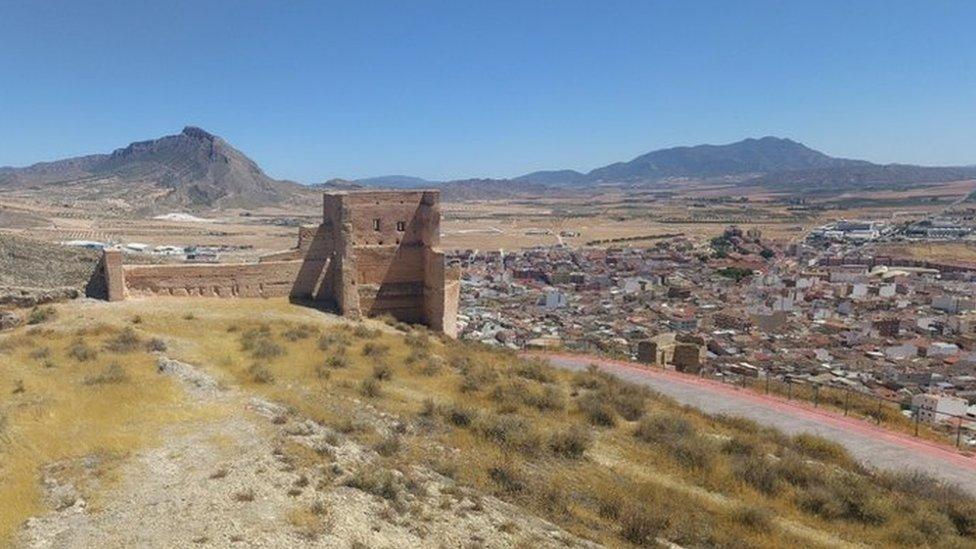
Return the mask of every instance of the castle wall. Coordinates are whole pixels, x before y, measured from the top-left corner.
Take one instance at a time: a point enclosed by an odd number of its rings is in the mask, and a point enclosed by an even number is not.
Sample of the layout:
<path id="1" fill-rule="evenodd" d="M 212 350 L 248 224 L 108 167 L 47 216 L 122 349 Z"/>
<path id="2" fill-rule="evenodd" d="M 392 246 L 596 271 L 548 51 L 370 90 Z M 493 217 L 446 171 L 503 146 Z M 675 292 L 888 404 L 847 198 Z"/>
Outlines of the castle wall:
<path id="1" fill-rule="evenodd" d="M 424 324 L 455 337 L 460 273 L 458 267 L 447 267 L 443 251 L 439 250 L 440 234 L 439 192 L 435 191 L 365 191 L 326 193 L 323 200 L 323 221 L 319 226 L 300 226 L 297 248 L 263 257 L 254 264 L 148 265 L 122 265 L 121 252 L 112 249 L 105 252 L 105 273 L 110 299 L 122 299 L 127 296 L 288 297 L 325 304 L 347 317 L 391 315 L 399 320 Z"/>
<path id="2" fill-rule="evenodd" d="M 167 296 L 246 297 L 281 297 L 290 295 L 302 265 L 300 261 L 243 264 L 185 265 L 127 265 L 123 267 L 125 280 L 126 295 L 132 297 Z"/>

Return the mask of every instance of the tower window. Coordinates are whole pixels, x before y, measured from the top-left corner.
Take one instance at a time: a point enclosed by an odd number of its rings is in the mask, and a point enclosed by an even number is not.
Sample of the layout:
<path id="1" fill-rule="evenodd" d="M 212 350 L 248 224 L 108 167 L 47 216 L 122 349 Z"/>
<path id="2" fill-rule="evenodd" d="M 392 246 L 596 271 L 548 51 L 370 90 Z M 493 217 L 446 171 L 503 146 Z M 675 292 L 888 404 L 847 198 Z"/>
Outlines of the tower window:
<path id="1" fill-rule="evenodd" d="M 403 221 L 397 221 L 396 226 L 396 230 L 399 232 L 404 232 L 405 230 L 405 222 Z"/>
<path id="2" fill-rule="evenodd" d="M 375 231 L 379 231 L 380 229 L 380 220 L 379 218 L 375 218 L 374 220 L 373 218 L 373 230 Z"/>

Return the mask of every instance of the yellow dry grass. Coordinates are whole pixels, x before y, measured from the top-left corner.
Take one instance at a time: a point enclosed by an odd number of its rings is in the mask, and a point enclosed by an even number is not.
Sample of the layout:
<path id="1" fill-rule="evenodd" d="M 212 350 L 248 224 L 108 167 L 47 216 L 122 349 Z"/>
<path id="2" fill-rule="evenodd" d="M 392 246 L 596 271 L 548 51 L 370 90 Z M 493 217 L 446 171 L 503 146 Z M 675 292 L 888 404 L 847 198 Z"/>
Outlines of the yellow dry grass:
<path id="1" fill-rule="evenodd" d="M 39 328 L 22 329 L 0 338 L 0 412 L 4 426 L 0 441 L 0 544 L 7 540 L 24 519 L 45 509 L 39 482 L 44 465 L 92 456 L 113 462 L 154 441 L 162 426 L 194 417 L 194 410 L 183 404 L 182 390 L 170 380 L 156 374 L 154 358 L 142 349 L 131 353 L 117 354 L 102 350 L 102 346 L 118 330 L 108 325 L 81 330 L 64 328 L 76 323 L 68 307 L 59 307 L 62 319 Z M 71 347 L 81 340 L 98 353 L 93 360 L 81 361 L 69 355 Z M 125 378 L 114 382 L 98 383 L 110 364 L 118 364 Z M 98 483 L 104 487 L 111 479 L 111 470 L 105 470 Z"/>
<path id="2" fill-rule="evenodd" d="M 843 451 L 818 439 L 793 439 L 742 421 L 711 418 L 656 395 L 639 391 L 595 374 L 574 374 L 520 361 L 513 355 L 466 344 L 447 343 L 416 329 L 406 334 L 376 321 L 355 324 L 280 300 L 173 299 L 89 305 L 74 315 L 61 315 L 56 324 L 67 333 L 95 320 L 120 326 L 139 315 L 138 332 L 164 339 L 170 356 L 198 365 L 223 382 L 285 405 L 377 449 L 385 466 L 408 472 L 414 464 L 426 465 L 481 493 L 491 493 L 591 540 L 615 546 L 659 535 L 686 546 L 833 546 L 855 543 L 875 545 L 974 541 L 956 532 L 976 516 L 970 502 L 950 503 L 936 495 L 916 494 L 859 469 Z M 39 419 L 35 431 L 23 436 L 46 453 L 40 457 L 20 457 L 19 489 L 36 486 L 38 465 L 97 451 L 124 454 L 148 442 L 162 423 L 180 420 L 186 412 L 176 389 L 153 374 L 151 361 L 137 352 L 125 357 L 131 384 L 83 386 L 92 366 L 65 362 L 54 377 L 30 362 L 29 352 L 47 340 L 20 331 L 3 356 L 16 358 L 18 366 L 0 371 L 0 383 L 13 383 L 14 377 L 49 379 L 50 387 L 31 380 L 24 395 L 62 395 L 75 402 L 60 415 Z M 394 438 L 379 435 L 365 404 L 415 426 Z M 311 537 L 323 531 L 320 510 L 296 509 L 289 520 Z M 7 528 L 39 508 L 38 501 L 5 513 Z M 296 460 L 309 467 L 328 457 L 284 448 Z M 62 357 L 72 337 L 59 337 L 51 356 Z M 61 448 L 64 432 L 75 433 L 77 447 Z M 60 409 L 59 398 L 43 398 L 45 409 Z M 87 335 L 102 344 L 114 331 Z M 14 421 L 22 430 L 29 413 L 21 411 Z M 601 406 L 609 407 L 610 424 L 602 425 Z M 769 471 L 746 478 L 749 470 L 766 467 Z M 657 429 L 674 430 L 675 436 L 656 436 Z M 649 432 L 639 416 L 655 419 Z M 952 527 L 947 512 L 962 522 Z"/>

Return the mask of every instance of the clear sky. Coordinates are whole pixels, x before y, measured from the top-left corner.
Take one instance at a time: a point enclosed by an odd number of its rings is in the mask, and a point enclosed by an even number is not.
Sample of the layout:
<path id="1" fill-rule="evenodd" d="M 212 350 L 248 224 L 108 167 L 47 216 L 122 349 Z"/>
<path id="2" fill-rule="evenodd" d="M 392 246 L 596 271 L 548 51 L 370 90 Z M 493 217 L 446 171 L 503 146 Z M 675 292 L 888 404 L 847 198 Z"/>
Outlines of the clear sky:
<path id="1" fill-rule="evenodd" d="M 960 1 L 633 1 L 349 1 L 73 1 L 0 0 L 0 167 L 116 149 L 130 142 L 178 132 L 185 125 L 198 125 L 223 137 L 257 161 L 271 176 L 309 182 L 397 173 L 431 178 L 506 177 L 549 168 L 589 169 L 670 145 L 727 142 L 766 135 L 790 137 L 831 154 L 887 162 L 976 165 L 976 2 Z"/>

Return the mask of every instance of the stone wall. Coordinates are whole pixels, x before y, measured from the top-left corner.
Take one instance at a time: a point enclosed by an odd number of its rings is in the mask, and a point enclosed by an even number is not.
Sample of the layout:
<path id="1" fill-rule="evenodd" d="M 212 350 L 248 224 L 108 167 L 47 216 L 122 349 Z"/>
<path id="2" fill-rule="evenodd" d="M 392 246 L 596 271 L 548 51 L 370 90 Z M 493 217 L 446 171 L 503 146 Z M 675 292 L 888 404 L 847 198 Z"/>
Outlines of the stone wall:
<path id="1" fill-rule="evenodd" d="M 134 265 L 123 266 L 126 297 L 167 296 L 246 297 L 290 297 L 302 264 L 301 260 L 244 264 Z"/>
<path id="2" fill-rule="evenodd" d="M 402 321 L 424 324 L 455 337 L 458 308 L 460 269 L 446 264 L 445 254 L 440 250 L 440 222 L 439 193 L 435 191 L 365 191 L 326 193 L 323 202 L 323 222 L 317 226 L 299 228 L 297 248 L 262 257 L 258 263 L 246 264 L 154 265 L 122 265 L 121 251 L 106 250 L 103 266 L 110 301 L 135 296 L 289 297 L 333 309 L 347 317 L 390 315 Z"/>

